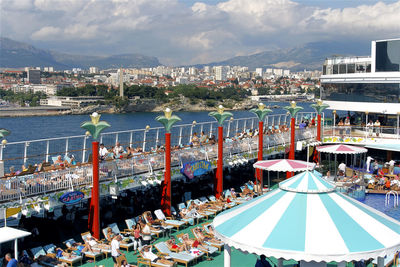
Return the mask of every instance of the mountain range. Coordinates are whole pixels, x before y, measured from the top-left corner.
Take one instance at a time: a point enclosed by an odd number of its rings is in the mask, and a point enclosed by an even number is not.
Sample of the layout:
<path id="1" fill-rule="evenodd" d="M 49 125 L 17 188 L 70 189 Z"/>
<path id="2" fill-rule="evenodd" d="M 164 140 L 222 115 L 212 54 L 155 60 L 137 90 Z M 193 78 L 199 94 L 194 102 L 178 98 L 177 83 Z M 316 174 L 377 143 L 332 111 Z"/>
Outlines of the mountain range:
<path id="1" fill-rule="evenodd" d="M 225 65 L 234 66 L 247 66 L 251 70 L 255 70 L 255 68 L 278 68 L 289 69 L 292 71 L 301 71 L 305 69 L 310 70 L 321 70 L 323 62 L 327 57 L 336 56 L 364 56 L 370 54 L 369 42 L 350 42 L 346 43 L 333 41 L 322 41 L 320 42 L 311 42 L 304 45 L 288 49 L 277 49 L 258 53 L 246 56 L 238 56 L 225 60 L 217 62 L 213 62 L 206 64 L 198 64 L 197 67 L 201 67 L 206 65 L 211 66 Z"/>
<path id="2" fill-rule="evenodd" d="M 48 50 L 40 49 L 28 44 L 12 40 L 4 37 L 0 37 L 0 68 L 22 68 L 28 66 L 38 66 L 43 67 L 52 66 L 58 70 L 77 68 L 87 69 L 91 66 L 95 66 L 101 69 L 120 68 L 118 67 L 130 68 L 153 67 L 162 65 L 156 57 L 147 56 L 139 54 L 128 54 L 105 56 L 77 55 L 64 53 Z M 247 66 L 251 70 L 268 67 L 290 69 L 291 71 L 310 70 L 320 70 L 323 62 L 326 58 L 335 55 L 340 55 L 344 56 L 348 55 L 359 56 L 370 54 L 369 42 L 348 42 L 322 41 L 320 42 L 314 42 L 288 49 L 276 49 L 245 56 L 238 56 L 221 61 L 195 65 L 196 67 L 224 65 L 237 66 Z"/>
<path id="3" fill-rule="evenodd" d="M 101 69 L 120 68 L 118 67 L 130 68 L 153 67 L 157 66 L 161 64 L 156 57 L 145 56 L 140 54 L 126 54 L 106 56 L 101 56 L 79 55 L 69 54 L 48 50 L 40 49 L 28 44 L 12 40 L 4 37 L 0 37 L 0 67 L 19 68 L 30 66 L 37 67 L 44 67 L 53 66 L 55 69 L 60 70 L 75 68 L 87 69 L 92 66 L 95 66 Z"/>

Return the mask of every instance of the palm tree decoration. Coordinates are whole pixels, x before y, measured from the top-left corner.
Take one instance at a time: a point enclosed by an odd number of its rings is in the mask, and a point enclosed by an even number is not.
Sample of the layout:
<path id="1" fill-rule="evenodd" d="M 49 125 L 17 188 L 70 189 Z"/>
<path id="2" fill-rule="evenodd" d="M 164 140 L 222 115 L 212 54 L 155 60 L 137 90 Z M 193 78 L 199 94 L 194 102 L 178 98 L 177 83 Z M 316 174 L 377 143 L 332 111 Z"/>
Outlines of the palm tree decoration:
<path id="1" fill-rule="evenodd" d="M 96 141 L 98 138 L 98 137 L 103 130 L 111 126 L 110 125 L 108 122 L 104 121 L 100 121 L 100 119 L 101 115 L 96 112 L 94 112 L 91 116 L 90 114 L 91 120 L 92 121 L 87 121 L 82 123 L 81 128 L 86 129 L 92 136 Z"/>
<path id="2" fill-rule="evenodd" d="M 216 197 L 218 198 L 222 195 L 223 187 L 223 124 L 226 119 L 233 116 L 233 114 L 229 112 L 224 112 L 224 107 L 221 105 L 219 105 L 216 112 L 210 112 L 209 115 L 213 117 L 217 121 L 219 125 L 218 130 L 218 154 L 216 182 L 216 184 L 215 182 L 216 188 L 214 188 Z"/>
<path id="3" fill-rule="evenodd" d="M 170 133 L 170 131 L 172 127 L 176 122 L 181 121 L 181 120 L 182 119 L 175 115 L 172 115 L 172 111 L 170 108 L 166 108 L 163 115 L 156 117 L 156 121 L 162 123 L 165 128 L 166 133 Z"/>
<path id="4" fill-rule="evenodd" d="M 217 111 L 211 112 L 209 113 L 209 117 L 210 116 L 214 117 L 217 122 L 218 122 L 219 126 L 222 126 L 225 120 L 234 115 L 230 112 L 224 112 L 224 107 L 221 105 L 219 105 L 217 109 Z"/>
<path id="5" fill-rule="evenodd" d="M 0 138 L 4 138 L 10 134 L 11 132 L 9 130 L 2 128 L 0 130 Z M 2 143 L 4 146 L 7 142 L 8 141 L 4 139 L 2 142 Z"/>
<path id="6" fill-rule="evenodd" d="M 294 101 L 292 101 L 289 106 L 284 107 L 284 109 L 286 109 L 290 114 L 292 118 L 294 118 L 298 112 L 299 111 L 303 109 L 302 107 L 296 106 L 296 102 Z"/>
<path id="7" fill-rule="evenodd" d="M 317 127 L 317 141 L 321 141 L 321 115 L 324 109 L 328 108 L 330 106 L 328 105 L 323 103 L 321 99 L 319 99 L 316 104 L 312 104 L 310 105 L 317 113 L 318 118 Z"/>
<path id="8" fill-rule="evenodd" d="M 272 110 L 265 108 L 265 106 L 263 103 L 259 103 L 258 108 L 254 108 L 249 111 L 253 113 L 258 117 L 259 121 L 258 148 L 258 160 L 263 160 L 263 129 L 264 129 L 263 125 L 264 119 L 266 115 L 272 112 Z M 262 170 L 258 169 L 256 170 L 257 174 L 256 185 L 257 183 L 257 179 L 262 188 L 263 183 L 262 180 Z"/>
<path id="9" fill-rule="evenodd" d="M 156 117 L 156 120 L 164 125 L 165 129 L 165 167 L 164 180 L 162 184 L 162 188 L 161 207 L 163 211 L 167 216 L 171 216 L 171 129 L 173 125 L 177 122 L 182 120 L 178 116 L 172 115 L 172 111 L 170 108 L 166 108 L 164 112 L 164 116 L 160 116 Z"/>
<path id="10" fill-rule="evenodd" d="M 303 109 L 304 108 L 296 106 L 296 102 L 294 101 L 292 101 L 289 106 L 284 107 L 289 113 L 291 116 L 291 141 L 290 146 L 289 159 L 295 160 L 295 119 L 297 112 Z M 287 178 L 291 177 L 292 175 L 293 174 L 288 172 L 287 174 Z"/>
<path id="11" fill-rule="evenodd" d="M 100 121 L 101 115 L 95 112 L 91 116 L 91 121 L 82 122 L 81 127 L 91 134 L 94 140 L 92 143 L 92 181 L 93 179 L 92 195 L 90 203 L 89 213 L 88 220 L 88 225 L 94 237 L 98 239 L 100 238 L 100 213 L 99 190 L 99 143 L 97 140 L 101 132 L 102 131 L 111 125 L 105 121 Z"/>

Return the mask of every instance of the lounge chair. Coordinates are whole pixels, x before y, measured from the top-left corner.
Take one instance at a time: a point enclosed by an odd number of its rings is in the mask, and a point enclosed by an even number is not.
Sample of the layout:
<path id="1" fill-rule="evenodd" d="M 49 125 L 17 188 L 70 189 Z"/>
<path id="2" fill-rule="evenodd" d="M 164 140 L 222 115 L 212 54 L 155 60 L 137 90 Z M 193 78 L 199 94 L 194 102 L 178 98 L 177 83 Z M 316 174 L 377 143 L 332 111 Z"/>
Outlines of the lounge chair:
<path id="1" fill-rule="evenodd" d="M 161 263 L 157 263 L 151 262 L 151 260 L 147 258 L 144 257 L 143 253 L 143 249 L 145 246 L 140 249 L 139 248 L 139 252 L 140 256 L 138 256 L 137 261 L 138 266 L 141 266 L 142 264 L 146 265 L 150 267 L 170 267 L 170 265 L 165 264 Z M 156 254 L 161 258 L 162 258 L 162 255 L 159 253 Z M 152 246 L 150 246 L 150 251 L 152 250 Z M 176 263 L 176 261 L 174 264 L 175 267 Z"/>
<path id="2" fill-rule="evenodd" d="M 218 242 L 212 241 L 203 241 L 208 245 L 213 246 L 217 248 L 218 248 L 219 251 L 221 251 L 224 245 L 224 243 L 223 242 L 218 240 Z M 205 230 L 208 225 L 210 225 L 210 223 L 204 223 L 206 224 L 202 224 L 202 230 L 208 235 L 215 238 L 213 235 L 209 234 L 209 232 Z M 194 227 L 191 230 L 195 238 L 198 238 L 197 234 Z"/>
<path id="3" fill-rule="evenodd" d="M 180 220 L 188 224 L 193 225 L 195 224 L 195 220 L 192 218 L 181 218 Z M 179 215 L 175 208 L 172 205 L 171 208 L 171 213 L 176 217 L 180 216 Z"/>
<path id="4" fill-rule="evenodd" d="M 180 227 L 185 225 L 188 222 L 176 220 L 172 219 L 172 217 L 166 217 L 162 210 L 160 209 L 157 210 L 155 210 L 154 213 L 158 219 L 162 221 L 166 224 L 171 226 L 177 228 L 178 232 Z"/>
<path id="5" fill-rule="evenodd" d="M 31 249 L 30 250 L 33 256 L 33 260 L 38 260 L 40 264 L 47 266 L 56 266 L 58 263 L 58 261 L 68 263 L 71 267 L 72 265 L 79 261 L 82 266 L 82 256 L 79 256 L 71 254 L 71 258 L 62 257 L 58 258 L 58 260 L 55 258 L 55 249 L 56 247 L 52 244 L 46 246 L 46 250 L 42 247 L 38 247 Z"/>
<path id="6" fill-rule="evenodd" d="M 134 238 L 131 236 L 130 236 L 123 239 L 124 242 L 120 242 L 120 247 L 129 251 L 130 248 L 134 247 Z M 107 241 L 111 242 L 113 240 L 108 240 L 107 237 L 107 229 L 110 228 L 111 228 L 114 234 L 118 234 L 121 235 L 121 233 L 116 223 L 114 223 L 107 226 L 109 227 L 102 229 L 103 234 L 107 240 Z M 126 234 L 125 230 L 123 233 Z"/>
<path id="7" fill-rule="evenodd" d="M 199 248 L 198 249 L 203 252 L 209 257 L 210 254 L 213 254 L 217 252 L 219 248 L 205 244 L 206 245 L 202 244 L 202 246 L 207 249 L 203 249 Z M 182 233 L 175 236 L 178 238 L 179 242 L 184 243 L 183 238 L 183 237 L 185 234 L 186 233 Z"/>
<path id="8" fill-rule="evenodd" d="M 111 248 L 105 248 L 106 244 L 104 244 L 104 240 L 98 240 L 99 245 L 97 246 L 99 247 L 94 247 L 94 249 L 98 249 L 106 255 L 106 258 L 108 258 L 108 254 L 111 254 Z M 81 233 L 82 240 L 86 243 L 88 237 L 92 237 L 91 233 L 89 232 L 84 232 L 86 233 Z"/>
<path id="9" fill-rule="evenodd" d="M 97 251 L 90 252 L 92 251 L 86 251 L 82 253 L 84 256 L 93 259 L 95 263 L 96 262 L 96 258 L 100 256 L 102 256 L 103 258 L 104 254 L 100 251 L 96 252 Z M 72 246 L 74 243 L 78 243 L 73 239 L 72 238 L 65 241 L 64 242 L 65 246 L 69 249 L 67 250 L 73 251 Z"/>
<path id="10" fill-rule="evenodd" d="M 165 242 L 160 242 L 154 245 L 154 246 L 160 254 L 171 257 L 174 261 L 180 263 L 185 264 L 186 267 L 187 267 L 190 262 L 194 261 L 199 257 L 197 257 L 193 255 L 188 252 L 182 252 L 176 253 L 178 252 L 173 252 L 170 250 Z"/>
<path id="11" fill-rule="evenodd" d="M 197 214 L 196 215 L 191 218 L 193 218 L 197 220 L 197 225 L 199 222 L 199 220 L 204 218 L 206 217 L 197 211 Z M 179 206 L 178 207 L 179 211 L 183 211 L 181 210 L 186 209 L 186 207 L 185 203 L 181 203 L 177 205 Z"/>
<path id="12" fill-rule="evenodd" d="M 164 233 L 164 229 L 162 229 L 162 226 L 160 221 L 160 225 L 153 224 L 148 220 L 148 216 L 151 216 L 152 219 L 152 216 L 150 211 L 146 211 L 145 213 L 144 211 L 142 218 L 146 223 L 150 225 L 151 229 L 151 234 L 157 236 L 158 239 L 159 235 Z"/>
<path id="13" fill-rule="evenodd" d="M 195 200 L 189 200 L 187 204 L 187 206 L 189 206 L 191 202 L 192 202 L 197 205 L 201 207 L 206 207 L 199 212 L 204 215 L 205 215 L 208 220 L 209 215 L 210 216 L 215 216 L 218 211 L 217 209 L 213 207 L 211 203 L 203 202 L 198 199 L 193 199 Z M 205 205 L 207 206 L 204 206 Z"/>

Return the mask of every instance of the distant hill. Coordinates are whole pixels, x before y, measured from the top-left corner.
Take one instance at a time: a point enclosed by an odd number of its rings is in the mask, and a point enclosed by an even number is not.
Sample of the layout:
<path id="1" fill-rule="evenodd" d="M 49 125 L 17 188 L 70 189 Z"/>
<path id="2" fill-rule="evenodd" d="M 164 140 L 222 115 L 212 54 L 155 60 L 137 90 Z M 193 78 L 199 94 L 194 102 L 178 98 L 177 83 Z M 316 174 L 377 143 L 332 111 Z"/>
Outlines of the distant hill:
<path id="1" fill-rule="evenodd" d="M 161 65 L 156 57 L 145 56 L 140 54 L 129 54 L 106 56 L 96 56 L 76 55 L 61 53 L 53 51 L 40 49 L 28 44 L 12 40 L 8 38 L 0 37 L 0 67 L 20 68 L 28 66 L 38 66 L 43 67 L 52 66 L 56 69 L 61 70 L 74 68 L 74 67 L 87 69 L 91 66 L 95 66 L 101 69 L 117 68 L 121 67 L 130 68 L 153 67 Z"/>
<path id="2" fill-rule="evenodd" d="M 370 42 L 350 42 L 346 43 L 336 42 L 312 42 L 298 47 L 287 49 L 279 49 L 262 52 L 246 56 L 238 56 L 222 61 L 216 62 L 212 62 L 208 64 L 200 64 L 196 67 L 202 67 L 206 65 L 211 66 L 224 65 L 237 66 L 237 65 L 249 67 L 250 71 L 259 67 L 266 68 L 268 67 L 277 68 L 289 69 L 293 71 L 300 71 L 305 69 L 310 70 L 320 70 L 325 59 L 333 55 L 354 56 L 361 56 L 370 55 Z"/>

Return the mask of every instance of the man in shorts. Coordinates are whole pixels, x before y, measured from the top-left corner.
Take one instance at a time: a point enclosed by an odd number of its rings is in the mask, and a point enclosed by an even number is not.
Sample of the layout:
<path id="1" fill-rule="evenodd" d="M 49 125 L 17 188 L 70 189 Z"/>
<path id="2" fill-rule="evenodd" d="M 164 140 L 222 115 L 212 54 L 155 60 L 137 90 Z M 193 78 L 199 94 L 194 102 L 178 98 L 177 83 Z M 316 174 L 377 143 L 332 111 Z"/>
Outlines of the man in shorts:
<path id="1" fill-rule="evenodd" d="M 118 267 L 118 264 L 117 259 L 122 253 L 119 248 L 120 248 L 120 242 L 122 239 L 123 238 L 119 235 L 116 235 L 111 242 L 111 255 L 113 259 L 114 263 L 114 267 Z"/>

